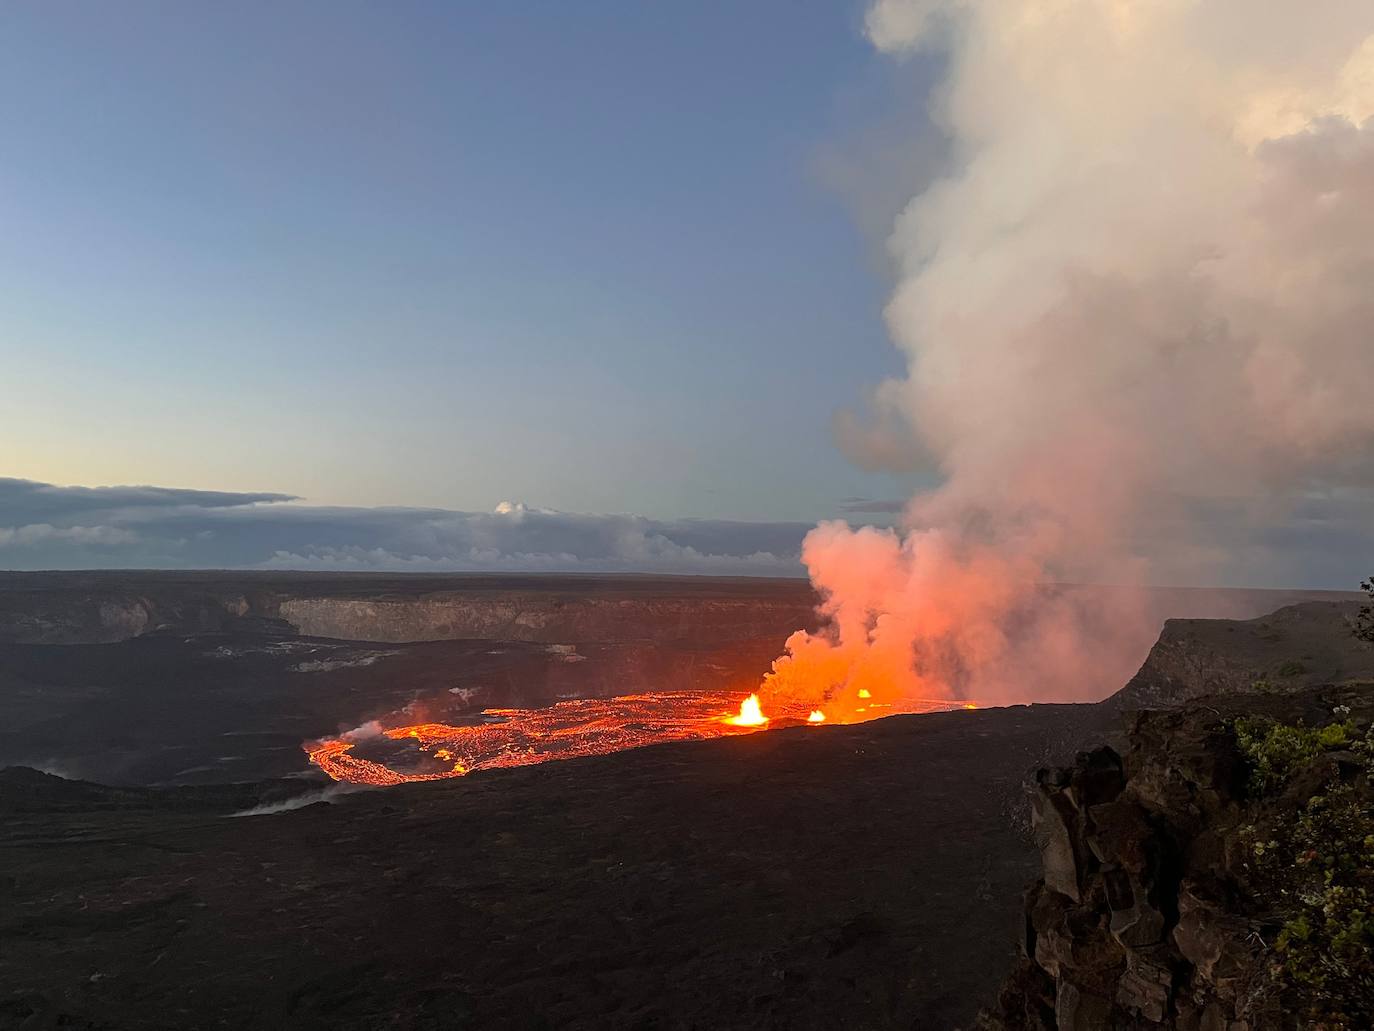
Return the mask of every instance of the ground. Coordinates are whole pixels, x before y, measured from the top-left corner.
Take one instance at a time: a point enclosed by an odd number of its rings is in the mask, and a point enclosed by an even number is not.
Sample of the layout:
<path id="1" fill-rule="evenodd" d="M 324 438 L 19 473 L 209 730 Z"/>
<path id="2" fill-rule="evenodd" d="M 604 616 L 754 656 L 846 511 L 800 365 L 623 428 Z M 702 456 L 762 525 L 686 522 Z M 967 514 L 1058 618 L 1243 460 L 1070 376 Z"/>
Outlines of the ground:
<path id="1" fill-rule="evenodd" d="M 3 785 L 6 829 L 0 871 L 12 899 L 0 917 L 3 1026 L 119 1028 L 212 1027 L 952 1028 L 991 996 L 1013 953 L 1020 888 L 1035 870 L 1020 811 L 1023 771 L 1097 730 L 1106 713 L 1093 707 L 1039 706 L 889 719 L 859 726 L 796 730 L 658 747 L 424 785 L 370 792 L 280 815 L 231 818 L 225 812 L 251 803 L 225 789 L 123 790 L 103 806 L 98 790 L 68 802 L 72 784 L 11 773 Z"/>

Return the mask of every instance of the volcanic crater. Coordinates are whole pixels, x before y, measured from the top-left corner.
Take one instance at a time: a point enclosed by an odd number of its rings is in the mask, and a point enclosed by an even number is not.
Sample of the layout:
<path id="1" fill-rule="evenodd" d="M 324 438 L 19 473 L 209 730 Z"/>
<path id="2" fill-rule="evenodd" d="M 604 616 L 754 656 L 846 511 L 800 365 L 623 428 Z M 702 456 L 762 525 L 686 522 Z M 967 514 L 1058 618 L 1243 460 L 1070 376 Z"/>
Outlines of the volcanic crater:
<path id="1" fill-rule="evenodd" d="M 847 726 L 806 723 L 807 712 L 777 713 L 766 731 L 727 724 L 789 632 L 815 618 L 805 584 L 727 581 L 257 577 L 28 575 L 0 582 L 0 805 L 0 879 L 11 902 L 0 916 L 0 1026 L 114 1028 L 211 1027 L 951 1028 L 965 1025 L 993 993 L 1015 950 L 1021 886 L 1035 873 L 1023 791 L 1030 771 L 1111 734 L 1121 705 L 1042 705 L 898 715 Z M 1190 655 L 1238 678 L 1253 636 L 1323 654 L 1341 677 L 1359 674 L 1368 656 L 1341 651 L 1342 607 L 1331 596 L 1260 624 L 1172 623 L 1131 688 L 1154 705 L 1214 685 Z M 436 781 L 365 790 L 327 779 L 301 746 L 320 739 L 404 748 L 380 768 L 427 771 L 414 761 L 449 763 Z M 416 601 L 418 635 L 435 633 L 435 606 L 469 615 L 446 622 L 445 640 L 413 640 L 394 618 L 376 641 L 321 635 L 352 628 L 289 621 L 318 597 L 347 600 L 349 612 Z M 1314 595 L 1289 592 L 1172 593 L 1153 600 L 1162 613 L 1252 616 Z M 462 727 L 532 739 L 475 762 L 443 735 Z M 620 618 L 598 623 L 586 614 L 609 606 Z M 1287 669 L 1279 647 L 1261 659 Z M 675 706 L 665 729 L 659 698 Z M 482 637 L 499 621 L 509 637 Z M 481 616 L 484 597 L 502 614 Z"/>

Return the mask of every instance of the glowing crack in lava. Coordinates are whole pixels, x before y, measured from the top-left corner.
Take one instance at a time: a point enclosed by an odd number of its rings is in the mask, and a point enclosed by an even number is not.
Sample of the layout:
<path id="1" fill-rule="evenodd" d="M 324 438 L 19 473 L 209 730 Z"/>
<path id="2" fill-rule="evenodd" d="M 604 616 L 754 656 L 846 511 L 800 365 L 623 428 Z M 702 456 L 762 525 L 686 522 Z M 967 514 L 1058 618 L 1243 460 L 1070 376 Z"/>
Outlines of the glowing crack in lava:
<path id="1" fill-rule="evenodd" d="M 484 709 L 479 721 L 465 726 L 434 722 L 391 727 L 367 737 L 347 735 L 310 742 L 303 746 L 311 762 L 336 781 L 381 786 L 458 777 L 479 770 L 527 765 L 580 756 L 599 755 L 662 742 L 711 738 L 826 722 L 824 713 L 782 698 L 770 699 L 768 716 L 757 693 L 739 701 L 737 695 L 719 692 L 650 692 L 602 699 L 573 699 L 540 709 Z M 874 715 L 888 715 L 894 711 L 925 712 L 957 708 L 960 703 L 931 700 Z"/>

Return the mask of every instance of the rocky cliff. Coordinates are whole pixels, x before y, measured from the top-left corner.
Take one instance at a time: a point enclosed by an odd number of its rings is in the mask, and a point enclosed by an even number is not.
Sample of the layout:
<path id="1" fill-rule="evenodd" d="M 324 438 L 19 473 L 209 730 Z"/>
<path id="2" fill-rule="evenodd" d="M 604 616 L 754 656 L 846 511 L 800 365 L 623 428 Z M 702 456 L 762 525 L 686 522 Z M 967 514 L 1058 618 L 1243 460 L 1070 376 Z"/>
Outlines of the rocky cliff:
<path id="1" fill-rule="evenodd" d="M 1206 695 L 1252 691 L 1281 693 L 1315 685 L 1374 680 L 1374 645 L 1358 640 L 1349 628 L 1361 605 L 1356 601 L 1306 601 L 1248 620 L 1218 619 L 1169 619 L 1138 673 L 1112 701 L 1123 709 L 1177 705 Z"/>
<path id="2" fill-rule="evenodd" d="M 1141 712 L 1134 717 L 1124 757 L 1108 746 L 1080 754 L 1072 767 L 1039 771 L 1033 795 L 1033 827 L 1044 873 L 1026 895 L 1021 959 L 982 1027 L 1004 1031 L 1163 1028 L 1203 1031 L 1266 1031 L 1290 1028 L 1367 1028 L 1374 1019 L 1374 765 L 1374 684 L 1207 697 L 1179 709 Z"/>
<path id="3" fill-rule="evenodd" d="M 275 611 L 302 635 L 393 643 L 474 638 L 549 643 L 573 641 L 692 640 L 721 642 L 773 635 L 781 642 L 792 630 L 815 623 L 812 604 L 786 599 L 665 595 L 654 597 L 562 597 L 539 591 L 518 591 L 478 595 L 450 591 L 409 598 L 292 597 L 279 600 Z"/>
<path id="4" fill-rule="evenodd" d="M 556 643 L 585 641 L 630 642 L 736 641 L 768 636 L 780 643 L 795 629 L 814 625 L 816 597 L 805 581 L 690 577 L 442 576 L 123 572 L 119 573 L 0 573 L 0 644 L 83 644 L 116 642 L 157 631 L 184 634 L 225 631 L 242 632 L 264 625 L 308 636 L 395 643 L 422 641 L 478 639 Z"/>
<path id="5" fill-rule="evenodd" d="M 87 595 L 79 597 L 57 597 L 17 592 L 6 597 L 0 611 L 0 642 L 25 644 L 38 643 L 65 644 L 92 643 L 110 643 L 138 636 L 150 629 L 153 619 L 150 607 L 144 599 L 134 596 L 108 595 Z"/>

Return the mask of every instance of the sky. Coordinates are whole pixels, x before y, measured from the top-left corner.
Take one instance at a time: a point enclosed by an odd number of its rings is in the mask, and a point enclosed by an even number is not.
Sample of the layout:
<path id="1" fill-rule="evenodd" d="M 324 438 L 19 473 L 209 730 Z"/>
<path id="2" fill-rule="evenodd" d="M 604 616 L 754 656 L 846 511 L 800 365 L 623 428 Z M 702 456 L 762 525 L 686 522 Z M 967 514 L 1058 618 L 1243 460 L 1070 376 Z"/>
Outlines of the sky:
<path id="1" fill-rule="evenodd" d="M 567 512 L 799 524 L 841 514 L 859 498 L 904 498 L 913 478 L 859 470 L 836 447 L 831 420 L 902 365 L 883 331 L 882 306 L 890 285 L 881 230 L 911 191 L 902 177 L 939 159 L 939 136 L 922 120 L 928 62 L 887 62 L 864 40 L 861 4 L 497 3 L 6 4 L 0 11 L 0 425 L 0 474 L 40 483 L 282 493 L 319 506 L 401 506 L 490 513 L 503 501 Z"/>
<path id="2" fill-rule="evenodd" d="M 856 570 L 857 599 L 878 582 L 923 607 L 936 587 L 958 591 L 961 570 L 991 584 L 1061 581 L 1350 587 L 1373 552 L 1374 426 L 1368 271 L 1374 259 L 1374 16 L 1366 0 L 1329 0 L 1318 18 L 1301 2 L 1132 5 L 1105 0 L 872 0 L 651 3 L 68 2 L 0 4 L 0 568 L 169 566 L 806 573 L 822 588 Z"/>

